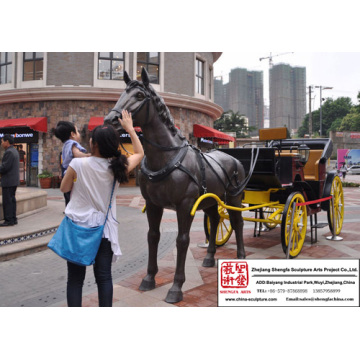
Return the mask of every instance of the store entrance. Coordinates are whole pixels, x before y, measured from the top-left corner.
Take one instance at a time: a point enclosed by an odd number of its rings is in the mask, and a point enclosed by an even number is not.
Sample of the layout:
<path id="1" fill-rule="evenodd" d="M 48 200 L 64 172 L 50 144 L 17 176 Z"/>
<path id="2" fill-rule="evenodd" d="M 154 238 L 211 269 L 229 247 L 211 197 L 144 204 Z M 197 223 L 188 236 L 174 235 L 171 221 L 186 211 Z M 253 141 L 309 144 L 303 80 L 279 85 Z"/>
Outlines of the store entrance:
<path id="1" fill-rule="evenodd" d="M 0 137 L 4 136 L 4 134 L 11 134 L 14 138 L 14 147 L 18 150 L 19 154 L 20 164 L 19 169 L 20 181 L 20 185 L 25 185 L 35 187 L 37 187 L 38 181 L 37 177 L 38 173 L 38 151 L 39 147 L 38 142 L 38 132 L 28 128 L 29 127 L 10 127 L 8 128 L 2 128 L 0 133 Z M 3 155 L 0 153 L 1 157 Z"/>
<path id="2" fill-rule="evenodd" d="M 38 183 L 37 174 L 38 176 L 38 157 L 39 145 L 36 143 L 31 143 L 27 145 L 28 147 L 28 153 L 29 155 L 27 159 L 27 182 L 26 182 L 28 186 L 36 187 Z"/>
<path id="3" fill-rule="evenodd" d="M 26 143 L 21 143 L 19 144 L 15 144 L 14 147 L 18 150 L 19 154 L 19 158 L 20 162 L 19 167 L 19 171 L 20 185 L 25 185 L 27 181 L 27 177 L 26 173 L 27 167 L 26 160 L 27 162 L 28 147 Z"/>

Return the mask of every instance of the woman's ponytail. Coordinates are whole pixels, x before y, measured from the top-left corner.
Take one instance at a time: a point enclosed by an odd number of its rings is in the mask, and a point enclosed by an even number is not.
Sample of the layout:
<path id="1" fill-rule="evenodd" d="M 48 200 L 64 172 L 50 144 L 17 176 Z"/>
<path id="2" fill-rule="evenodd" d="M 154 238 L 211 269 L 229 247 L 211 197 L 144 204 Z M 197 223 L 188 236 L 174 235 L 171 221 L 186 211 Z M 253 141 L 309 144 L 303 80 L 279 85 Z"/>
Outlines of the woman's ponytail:
<path id="1" fill-rule="evenodd" d="M 109 166 L 113 173 L 116 180 L 120 183 L 127 183 L 128 181 L 128 176 L 127 169 L 128 161 L 126 157 L 127 156 L 122 155 L 120 151 L 119 150 L 119 154 L 112 159 Z"/>

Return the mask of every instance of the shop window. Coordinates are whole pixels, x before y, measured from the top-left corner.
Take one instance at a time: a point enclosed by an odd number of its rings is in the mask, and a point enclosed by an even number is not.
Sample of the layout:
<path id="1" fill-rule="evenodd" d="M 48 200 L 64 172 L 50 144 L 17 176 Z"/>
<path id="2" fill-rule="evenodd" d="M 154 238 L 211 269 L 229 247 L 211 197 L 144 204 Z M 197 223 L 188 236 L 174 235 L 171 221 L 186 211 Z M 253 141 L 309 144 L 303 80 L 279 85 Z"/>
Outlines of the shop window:
<path id="1" fill-rule="evenodd" d="M 149 77 L 150 83 L 157 84 L 159 84 L 159 77 L 160 57 L 160 53 L 158 52 L 138 52 L 137 55 L 137 70 L 136 77 L 137 75 L 137 80 L 141 81 L 141 74 L 142 68 L 146 69 L 149 75 Z"/>
<path id="2" fill-rule="evenodd" d="M 43 73 L 44 57 L 43 52 L 25 52 L 23 56 L 23 81 L 43 80 Z"/>
<path id="3" fill-rule="evenodd" d="M 203 95 L 204 95 L 204 62 L 198 59 L 196 59 L 196 66 L 195 83 L 196 93 Z"/>
<path id="4" fill-rule="evenodd" d="M 12 53 L 5 52 L 1 52 L 0 55 L 0 85 L 3 84 L 7 84 L 12 82 Z"/>
<path id="5" fill-rule="evenodd" d="M 123 80 L 125 64 L 124 56 L 125 52 L 98 52 L 98 80 Z"/>

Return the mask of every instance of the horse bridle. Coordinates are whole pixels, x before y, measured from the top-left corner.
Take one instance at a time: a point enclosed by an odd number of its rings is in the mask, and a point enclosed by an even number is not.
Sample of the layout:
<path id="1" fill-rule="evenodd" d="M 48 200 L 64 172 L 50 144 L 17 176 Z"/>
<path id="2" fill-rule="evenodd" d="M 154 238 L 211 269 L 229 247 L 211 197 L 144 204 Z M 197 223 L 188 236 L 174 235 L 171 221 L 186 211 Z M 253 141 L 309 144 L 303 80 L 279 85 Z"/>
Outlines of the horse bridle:
<path id="1" fill-rule="evenodd" d="M 134 112 L 132 112 L 132 116 L 134 116 L 141 110 L 145 103 L 147 104 L 147 109 L 146 116 L 148 120 L 149 114 L 149 105 L 150 97 L 148 96 L 147 95 L 137 109 L 136 108 Z M 122 116 L 121 112 L 118 109 L 114 108 L 110 111 L 113 111 L 119 114 L 120 119 Z"/>
<path id="2" fill-rule="evenodd" d="M 180 146 L 169 147 L 163 146 L 152 141 L 146 138 L 142 135 L 142 139 L 153 146 L 154 146 L 164 151 L 169 151 L 178 150 L 183 148 L 188 145 L 188 141 L 184 141 L 182 145 Z M 146 96 L 140 105 L 136 108 L 134 112 L 131 113 L 133 117 L 142 109 L 145 104 L 147 104 L 146 115 L 146 120 L 148 120 L 149 116 L 149 103 L 151 98 L 150 97 L 146 95 Z M 119 114 L 121 119 L 121 112 L 115 108 L 114 108 L 110 111 L 113 111 Z"/>

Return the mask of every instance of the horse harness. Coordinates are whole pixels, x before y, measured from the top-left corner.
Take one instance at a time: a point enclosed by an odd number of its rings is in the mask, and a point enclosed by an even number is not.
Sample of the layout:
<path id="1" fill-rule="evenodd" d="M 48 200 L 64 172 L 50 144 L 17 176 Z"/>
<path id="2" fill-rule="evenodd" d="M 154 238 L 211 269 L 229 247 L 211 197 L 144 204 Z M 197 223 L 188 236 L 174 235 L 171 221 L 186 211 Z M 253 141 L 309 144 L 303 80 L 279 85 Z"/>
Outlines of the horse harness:
<path id="1" fill-rule="evenodd" d="M 145 155 L 141 163 L 141 173 L 151 182 L 158 182 L 163 180 L 175 170 L 177 169 L 182 171 L 188 175 L 198 186 L 200 190 L 200 194 L 204 194 L 207 193 L 207 189 L 205 171 L 205 165 L 206 163 L 218 179 L 222 184 L 226 192 L 227 192 L 232 196 L 238 196 L 243 190 L 243 185 L 244 181 L 240 184 L 238 177 L 238 172 L 235 170 L 231 178 L 222 165 L 217 161 L 208 153 L 204 154 L 199 149 L 185 141 L 184 141 L 182 145 L 177 147 L 165 147 L 155 143 L 143 137 L 145 141 L 165 151 L 179 150 L 177 153 L 165 167 L 155 172 L 148 169 Z M 189 149 L 190 147 L 195 153 L 199 167 L 201 176 L 200 182 L 195 175 L 190 170 L 185 167 L 182 163 Z M 209 158 L 215 162 L 221 169 L 227 180 L 227 184 L 223 181 L 210 162 Z M 235 167 L 236 169 L 236 160 L 232 158 Z"/>

